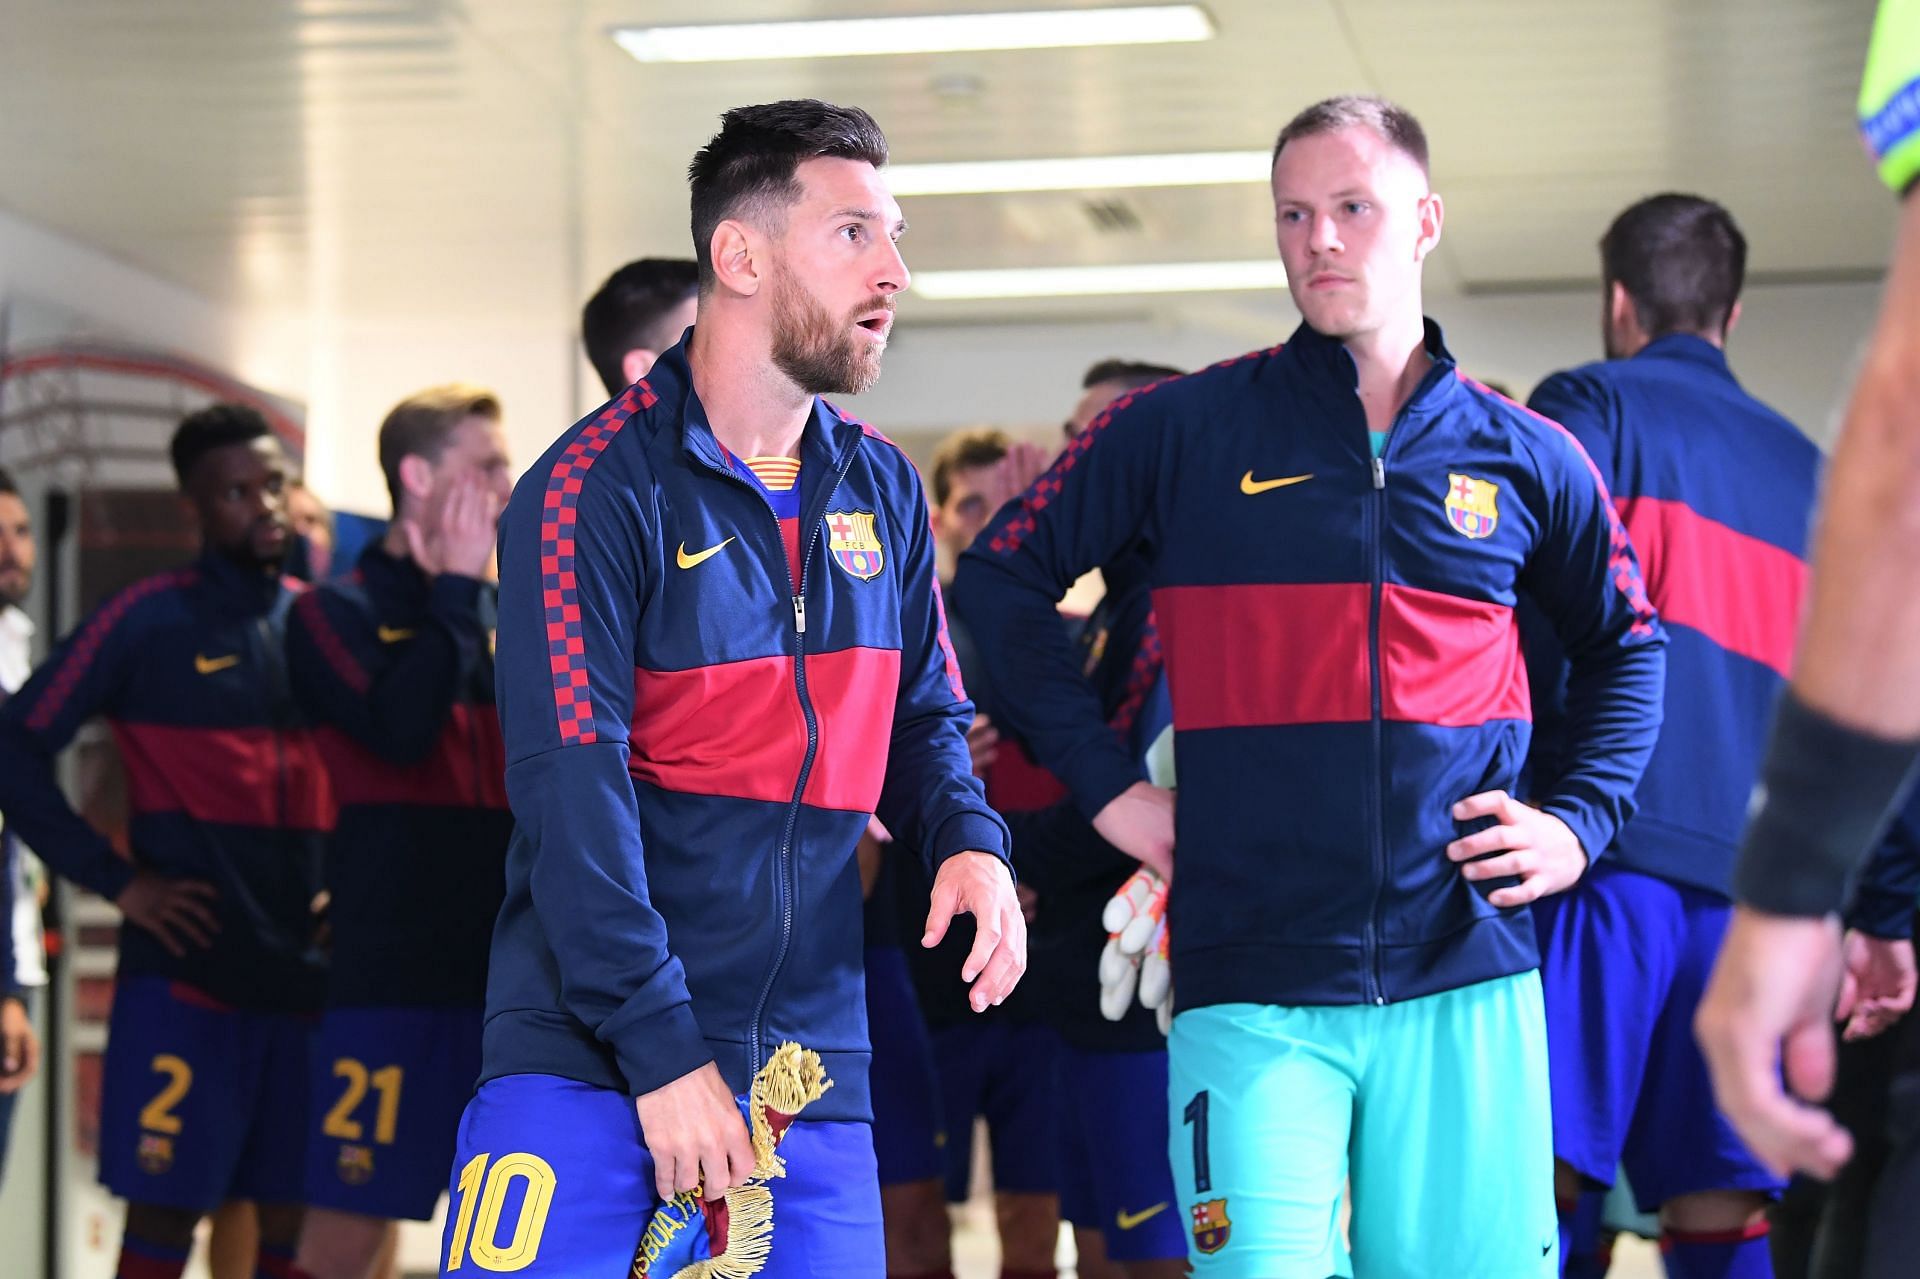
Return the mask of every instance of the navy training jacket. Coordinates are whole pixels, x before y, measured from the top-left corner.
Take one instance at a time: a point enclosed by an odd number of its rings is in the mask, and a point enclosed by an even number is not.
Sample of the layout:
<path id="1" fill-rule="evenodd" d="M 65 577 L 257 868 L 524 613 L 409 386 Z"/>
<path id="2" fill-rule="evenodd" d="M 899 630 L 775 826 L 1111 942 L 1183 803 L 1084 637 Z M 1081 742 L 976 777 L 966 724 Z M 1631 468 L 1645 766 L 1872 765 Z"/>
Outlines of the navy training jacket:
<path id="1" fill-rule="evenodd" d="M 1647 590 L 1668 635 L 1664 727 L 1638 793 L 1638 810 L 1604 854 L 1633 869 L 1729 896 L 1732 869 L 1776 700 L 1790 671 L 1807 579 L 1807 543 L 1820 463 L 1819 450 L 1805 434 L 1738 385 L 1721 350 L 1694 334 L 1659 337 L 1630 359 L 1600 362 L 1552 375 L 1535 390 L 1529 406 L 1560 423 L 1579 440 L 1600 469 L 1640 558 Z M 1537 720 L 1531 776 L 1549 791 L 1569 752 L 1557 644 L 1528 623 Z"/>
<path id="2" fill-rule="evenodd" d="M 869 1119 L 860 883 L 853 850 L 871 812 L 934 864 L 967 849 L 1007 857 L 1006 829 L 972 777 L 964 735 L 972 715 L 945 630 L 926 500 L 912 463 L 894 444 L 818 400 L 801 442 L 798 517 L 784 522 L 718 443 L 692 386 L 683 344 L 665 354 L 645 379 L 564 434 L 519 482 L 502 524 L 498 690 L 515 827 L 489 977 L 483 1077 L 546 1072 L 640 1095 L 713 1060 L 736 1093 L 784 1039 L 820 1052 L 835 1085 L 807 1118 Z"/>
<path id="3" fill-rule="evenodd" d="M 147 931 L 125 922 L 121 926 L 119 972 L 169 977 L 233 1007 L 296 1013 L 319 1009 L 325 968 L 313 941 L 323 838 L 334 816 L 331 793 L 316 743 L 289 691 L 282 635 L 298 584 L 249 571 L 211 551 L 187 568 L 146 578 L 109 599 L 60 644 L 0 711 L 0 813 L 53 870 L 112 900 L 140 866 L 173 876 L 207 880 L 219 891 L 214 910 L 220 926 L 211 945 L 176 959 Z M 72 809 L 54 776 L 54 758 L 95 715 L 107 718 L 126 772 L 132 866 Z"/>
<path id="4" fill-rule="evenodd" d="M 1529 695 L 1514 609 L 1523 590 L 1541 602 L 1573 663 L 1571 706 L 1579 752 L 1541 806 L 1563 818 L 1589 850 L 1605 849 L 1624 820 L 1659 727 L 1664 642 L 1630 544 L 1590 460 L 1564 430 L 1461 377 L 1435 326 L 1427 325 L 1432 366 L 1394 422 L 1382 457 L 1373 459 L 1353 361 L 1343 346 L 1303 325 L 1288 343 L 1122 397 L 1024 496 L 1004 509 L 960 563 L 955 601 L 974 622 L 1001 709 L 1091 816 L 1142 775 L 1139 762 L 1115 740 L 1058 627 L 1042 621 L 1078 574 L 1138 542 L 1147 556 L 1173 706 L 1179 795 L 1170 934 L 1178 1004 L 1384 1004 L 1532 969 L 1538 961 L 1529 911 L 1494 908 L 1443 854 L 1461 833 L 1450 806 L 1474 792 L 1515 787 L 1531 735 Z"/>
<path id="5" fill-rule="evenodd" d="M 325 864 L 333 942 L 328 1001 L 335 1006 L 479 1007 L 484 1003 L 488 949 L 503 895 L 505 853 L 511 829 L 494 687 L 495 589 L 479 580 L 446 573 L 429 579 L 410 558 L 394 557 L 378 541 L 363 551 L 353 572 L 304 594 L 287 623 L 288 664 L 295 695 L 313 724 L 339 809 Z"/>

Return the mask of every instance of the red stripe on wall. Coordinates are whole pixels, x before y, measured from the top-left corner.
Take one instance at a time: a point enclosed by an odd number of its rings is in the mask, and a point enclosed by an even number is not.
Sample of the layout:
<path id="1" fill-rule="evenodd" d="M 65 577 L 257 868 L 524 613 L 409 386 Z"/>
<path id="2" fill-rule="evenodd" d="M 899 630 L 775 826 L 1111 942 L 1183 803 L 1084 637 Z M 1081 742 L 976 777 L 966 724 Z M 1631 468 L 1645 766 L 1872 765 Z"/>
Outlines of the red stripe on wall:
<path id="1" fill-rule="evenodd" d="M 1368 641 L 1371 593 L 1366 583 L 1166 587 L 1155 591 L 1155 609 L 1170 678 L 1175 724 L 1180 730 L 1368 721 L 1373 710 Z M 1390 584 L 1382 590 L 1380 624 L 1383 717 L 1388 720 L 1454 726 L 1530 717 L 1528 690 L 1513 613 L 1507 606 Z"/>
<path id="2" fill-rule="evenodd" d="M 1808 574 L 1806 563 L 1793 554 L 1706 517 L 1675 501 L 1642 497 L 1619 502 L 1622 519 L 1638 552 L 1651 599 L 1664 620 L 1697 630 L 1725 649 L 1762 663 L 1784 676 L 1790 672 Z"/>
<path id="3" fill-rule="evenodd" d="M 126 769 L 130 809 L 136 814 L 182 812 L 199 821 L 274 829 L 325 831 L 333 826 L 333 794 L 318 745 L 309 730 L 275 730 L 263 727 L 205 728 L 114 721 L 110 723 Z"/>
<path id="4" fill-rule="evenodd" d="M 408 805 L 507 809 L 508 803 L 504 783 L 504 754 L 497 711 L 492 705 L 453 706 L 448 720 L 429 754 L 418 763 L 403 767 L 381 757 L 331 725 L 316 730 L 315 736 L 332 781 L 338 805 Z"/>

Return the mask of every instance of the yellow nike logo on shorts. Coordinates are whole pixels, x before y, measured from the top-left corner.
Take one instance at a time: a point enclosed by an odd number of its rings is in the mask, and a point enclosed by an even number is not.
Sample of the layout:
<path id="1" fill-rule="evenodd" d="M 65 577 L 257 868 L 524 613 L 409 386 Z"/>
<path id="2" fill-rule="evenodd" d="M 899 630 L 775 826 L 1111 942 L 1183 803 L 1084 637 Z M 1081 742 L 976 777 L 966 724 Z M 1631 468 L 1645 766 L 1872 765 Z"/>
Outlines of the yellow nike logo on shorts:
<path id="1" fill-rule="evenodd" d="M 200 675 L 207 676 L 237 666 L 240 660 L 239 655 L 228 655 L 211 659 L 203 654 L 195 654 L 195 668 Z"/>
<path id="2" fill-rule="evenodd" d="M 1137 1213 L 1128 1213 L 1123 1209 L 1116 1212 L 1116 1224 L 1121 1231 L 1132 1230 L 1170 1207 L 1169 1201 L 1163 1201 L 1147 1209 Z"/>
<path id="3" fill-rule="evenodd" d="M 389 627 L 383 624 L 378 627 L 378 637 L 381 643 L 386 644 L 397 643 L 413 637 L 414 633 L 413 629 Z"/>

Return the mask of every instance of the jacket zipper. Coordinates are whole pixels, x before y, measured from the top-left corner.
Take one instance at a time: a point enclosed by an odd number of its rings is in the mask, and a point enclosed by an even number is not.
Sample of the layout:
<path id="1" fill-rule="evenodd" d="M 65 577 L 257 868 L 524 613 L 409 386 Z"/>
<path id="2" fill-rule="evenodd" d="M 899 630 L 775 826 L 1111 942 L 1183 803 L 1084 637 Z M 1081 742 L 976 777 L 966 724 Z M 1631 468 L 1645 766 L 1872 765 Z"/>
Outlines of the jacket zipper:
<path id="1" fill-rule="evenodd" d="M 749 1023 L 749 1074 L 757 1074 L 763 1065 L 763 1021 L 771 993 L 789 951 L 793 930 L 793 841 L 801 802 L 818 748 L 818 722 L 807 687 L 805 668 L 806 618 L 804 590 L 807 570 L 824 516 L 851 465 L 858 446 L 857 440 L 836 464 L 832 480 L 821 497 L 802 544 L 800 581 L 796 583 L 782 541 L 780 559 L 788 580 L 793 624 L 795 689 L 807 729 L 807 745 L 793 791 L 776 856 L 776 877 L 781 915 L 779 943 Z M 765 500 L 756 488 L 732 471 L 706 462 L 707 467 Z M 779 537 L 779 520 L 767 506 Z"/>
<path id="2" fill-rule="evenodd" d="M 1393 418 L 1379 456 L 1371 456 L 1371 434 L 1368 438 L 1374 506 L 1372 519 L 1373 555 L 1369 621 L 1370 706 L 1374 777 L 1374 804 L 1371 812 L 1375 878 L 1373 901 L 1368 922 L 1366 939 L 1368 992 L 1371 1002 L 1381 1006 L 1388 1002 L 1384 987 L 1382 910 L 1389 872 L 1385 830 L 1387 767 L 1384 749 L 1383 672 L 1380 633 L 1386 565 L 1386 456 L 1401 433 L 1410 409 L 1428 393 L 1438 375 L 1447 371 L 1436 362 Z"/>
<path id="3" fill-rule="evenodd" d="M 1380 631 L 1385 569 L 1385 476 L 1384 445 L 1380 456 L 1371 456 L 1373 557 L 1370 596 L 1368 649 L 1370 676 L 1370 706 L 1374 801 L 1369 815 L 1374 868 L 1374 890 L 1365 939 L 1367 955 L 1366 992 L 1372 1004 L 1385 1004 L 1381 936 L 1383 928 L 1380 918 L 1387 876 L 1387 858 L 1384 828 L 1386 796 L 1383 726 L 1383 683 Z"/>
<path id="4" fill-rule="evenodd" d="M 265 617 L 256 621 L 256 631 L 261 642 L 262 669 L 268 676 L 268 721 L 273 738 L 277 795 L 278 828 L 284 838 L 288 828 L 288 786 L 284 732 L 286 713 L 280 679 L 275 674 L 273 637 L 270 623 Z"/>

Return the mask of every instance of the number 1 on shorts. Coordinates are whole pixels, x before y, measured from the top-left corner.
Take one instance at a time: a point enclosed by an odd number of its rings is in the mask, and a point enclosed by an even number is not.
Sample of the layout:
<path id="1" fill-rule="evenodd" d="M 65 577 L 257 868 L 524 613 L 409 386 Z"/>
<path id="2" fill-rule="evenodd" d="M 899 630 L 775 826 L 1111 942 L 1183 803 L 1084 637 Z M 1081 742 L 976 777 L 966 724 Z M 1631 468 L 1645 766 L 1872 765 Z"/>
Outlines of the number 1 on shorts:
<path id="1" fill-rule="evenodd" d="M 1209 1095 L 1206 1090 L 1201 1090 L 1194 1095 L 1185 1108 L 1183 1115 L 1184 1122 L 1193 1127 L 1193 1161 L 1195 1189 L 1196 1193 L 1206 1193 L 1211 1191 L 1210 1170 L 1208 1152 L 1208 1119 Z"/>

